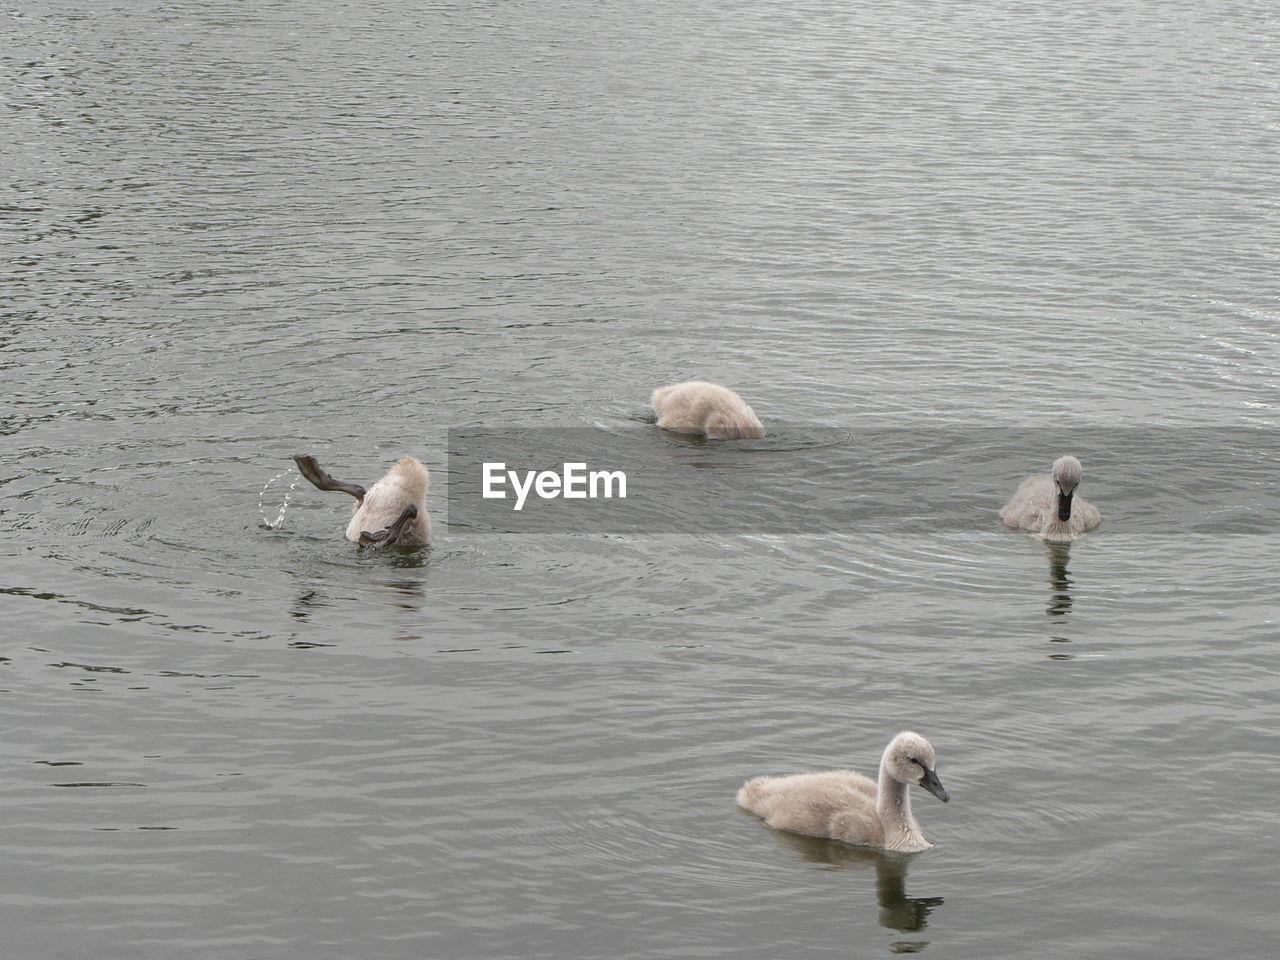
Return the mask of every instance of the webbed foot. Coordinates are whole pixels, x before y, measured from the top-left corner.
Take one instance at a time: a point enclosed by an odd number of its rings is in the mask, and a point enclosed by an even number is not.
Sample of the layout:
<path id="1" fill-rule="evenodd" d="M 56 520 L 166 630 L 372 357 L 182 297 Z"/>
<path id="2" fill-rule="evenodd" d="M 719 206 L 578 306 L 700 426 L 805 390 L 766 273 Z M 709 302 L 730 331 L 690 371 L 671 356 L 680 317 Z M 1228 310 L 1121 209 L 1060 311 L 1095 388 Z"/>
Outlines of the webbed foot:
<path id="1" fill-rule="evenodd" d="M 317 488 L 326 491 L 337 491 L 347 493 L 362 502 L 366 492 L 364 488 L 358 484 L 338 482 L 320 467 L 314 457 L 307 455 L 298 455 L 293 458 L 303 476 Z"/>
<path id="2" fill-rule="evenodd" d="M 415 505 L 409 504 L 392 524 L 380 531 L 361 531 L 358 542 L 362 545 L 379 544 L 395 544 L 405 524 L 418 516 L 418 510 Z"/>

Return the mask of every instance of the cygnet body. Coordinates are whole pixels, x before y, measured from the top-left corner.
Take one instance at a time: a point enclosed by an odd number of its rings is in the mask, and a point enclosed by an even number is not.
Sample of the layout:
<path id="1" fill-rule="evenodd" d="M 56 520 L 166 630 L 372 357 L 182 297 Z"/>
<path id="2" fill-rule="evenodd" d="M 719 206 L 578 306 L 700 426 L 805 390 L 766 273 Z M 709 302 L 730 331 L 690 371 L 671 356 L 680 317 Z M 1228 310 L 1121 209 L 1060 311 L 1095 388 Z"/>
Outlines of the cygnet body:
<path id="1" fill-rule="evenodd" d="M 721 385 L 703 381 L 689 381 L 659 388 L 653 392 L 650 403 L 658 414 L 657 426 L 674 432 L 701 435 L 714 439 L 764 438 L 764 427 L 750 406 L 735 392 Z"/>
<path id="2" fill-rule="evenodd" d="M 934 749 L 924 737 L 909 730 L 898 734 L 885 749 L 881 759 L 878 782 L 848 769 L 780 776 L 763 776 L 747 781 L 737 794 L 737 804 L 763 818 L 770 827 L 795 833 L 904 852 L 917 852 L 931 847 L 912 814 L 908 786 L 917 783 L 945 803 L 950 799 L 936 774 Z"/>
<path id="3" fill-rule="evenodd" d="M 1068 542 L 1101 523 L 1100 511 L 1089 502 L 1074 498 L 1074 493 L 1082 478 L 1082 465 L 1075 456 L 1062 456 L 1054 462 L 1051 473 L 1032 475 L 1022 482 L 1009 502 L 1000 512 L 1000 517 L 1005 524 L 1016 529 L 1034 533 L 1049 541 Z"/>
<path id="4" fill-rule="evenodd" d="M 345 532 L 346 538 L 357 543 L 414 547 L 428 543 L 430 527 L 426 504 L 429 476 L 427 468 L 415 458 L 406 456 L 398 461 L 367 492 L 361 485 L 336 481 L 320 467 L 313 457 L 303 455 L 294 457 L 303 476 L 319 489 L 344 492 L 356 498 L 357 502 Z"/>

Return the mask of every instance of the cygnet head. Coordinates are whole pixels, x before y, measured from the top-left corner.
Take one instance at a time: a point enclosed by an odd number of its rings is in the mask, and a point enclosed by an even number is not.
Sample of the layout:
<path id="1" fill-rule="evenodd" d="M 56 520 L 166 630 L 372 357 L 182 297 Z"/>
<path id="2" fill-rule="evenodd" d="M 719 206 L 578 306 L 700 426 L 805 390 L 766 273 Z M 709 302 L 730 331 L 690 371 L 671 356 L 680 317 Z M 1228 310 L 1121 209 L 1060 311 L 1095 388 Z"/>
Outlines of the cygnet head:
<path id="1" fill-rule="evenodd" d="M 1058 458 L 1054 463 L 1052 469 L 1052 477 L 1059 489 L 1064 493 L 1070 495 L 1081 481 L 1082 477 L 1082 466 L 1080 462 L 1075 456 L 1068 455 Z"/>
<path id="2" fill-rule="evenodd" d="M 1052 470 L 1052 477 L 1059 490 L 1058 513 L 1059 520 L 1065 522 L 1070 519 L 1071 509 L 1071 499 L 1075 489 L 1082 480 L 1082 467 L 1080 461 L 1074 456 L 1068 455 L 1059 458 L 1054 462 Z"/>
<path id="3" fill-rule="evenodd" d="M 931 745 L 923 736 L 911 731 L 904 731 L 896 736 L 887 747 L 882 758 L 881 769 L 900 782 L 919 785 L 944 802 L 949 802 L 949 795 L 938 778 L 935 770 L 936 762 L 934 750 Z"/>

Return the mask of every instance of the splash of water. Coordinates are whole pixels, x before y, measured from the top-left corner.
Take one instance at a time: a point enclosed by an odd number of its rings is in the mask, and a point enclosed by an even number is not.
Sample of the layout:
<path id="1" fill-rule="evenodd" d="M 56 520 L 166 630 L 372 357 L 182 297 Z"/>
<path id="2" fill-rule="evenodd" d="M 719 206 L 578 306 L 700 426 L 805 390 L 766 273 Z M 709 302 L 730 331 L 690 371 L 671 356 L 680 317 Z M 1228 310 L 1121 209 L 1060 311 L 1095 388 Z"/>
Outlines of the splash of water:
<path id="1" fill-rule="evenodd" d="M 259 511 L 264 525 L 269 529 L 280 529 L 283 525 L 287 510 L 294 491 L 301 478 L 295 478 L 288 488 L 280 505 L 279 510 L 274 522 L 268 519 L 264 505 L 267 492 L 271 485 L 291 471 L 285 470 L 273 477 L 264 484 L 259 496 Z"/>

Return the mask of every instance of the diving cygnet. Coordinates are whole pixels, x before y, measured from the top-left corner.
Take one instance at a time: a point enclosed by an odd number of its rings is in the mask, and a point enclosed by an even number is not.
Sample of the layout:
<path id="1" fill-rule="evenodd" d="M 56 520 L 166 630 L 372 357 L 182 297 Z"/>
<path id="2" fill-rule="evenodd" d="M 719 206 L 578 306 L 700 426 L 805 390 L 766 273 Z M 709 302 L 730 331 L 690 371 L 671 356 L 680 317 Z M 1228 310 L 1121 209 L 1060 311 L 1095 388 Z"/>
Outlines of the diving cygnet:
<path id="1" fill-rule="evenodd" d="M 426 508 L 428 469 L 414 457 L 403 457 L 367 491 L 360 485 L 336 481 L 308 454 L 293 457 L 303 476 L 320 490 L 345 492 L 356 498 L 357 502 L 345 533 L 347 539 L 362 544 L 394 545 L 410 547 L 424 545 L 429 539 L 429 519 Z"/>
<path id="2" fill-rule="evenodd" d="M 770 827 L 815 837 L 822 837 L 903 852 L 915 852 L 932 847 L 912 815 L 908 785 L 918 784 L 945 803 L 950 798 L 936 774 L 934 749 L 924 737 L 907 730 L 893 738 L 882 755 L 878 783 L 849 769 L 781 776 L 763 776 L 747 781 L 737 794 L 737 804 L 763 818 Z"/>
<path id="3" fill-rule="evenodd" d="M 714 439 L 764 438 L 765 429 L 748 404 L 735 392 L 717 384 L 701 381 L 689 381 L 656 389 L 651 396 L 651 404 L 658 415 L 657 426 L 678 433 L 702 435 Z"/>
<path id="4" fill-rule="evenodd" d="M 1074 491 L 1081 481 L 1082 471 L 1081 463 L 1075 456 L 1062 456 L 1054 462 L 1051 474 L 1032 475 L 1022 482 L 1009 502 L 999 513 L 1005 524 L 1016 529 L 1035 533 L 1049 541 L 1067 542 L 1100 525 L 1101 515 L 1097 508 L 1083 499 L 1073 501 Z"/>

